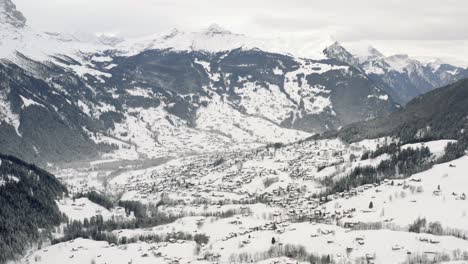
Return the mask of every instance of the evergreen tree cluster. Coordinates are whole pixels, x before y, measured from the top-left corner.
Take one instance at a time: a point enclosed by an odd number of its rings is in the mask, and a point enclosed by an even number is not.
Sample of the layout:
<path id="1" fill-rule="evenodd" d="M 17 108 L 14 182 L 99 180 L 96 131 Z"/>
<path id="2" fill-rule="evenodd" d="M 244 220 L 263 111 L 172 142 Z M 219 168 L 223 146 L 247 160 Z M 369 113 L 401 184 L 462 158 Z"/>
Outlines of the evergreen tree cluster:
<path id="1" fill-rule="evenodd" d="M 291 244 L 279 245 L 272 244 L 270 248 L 266 251 L 253 253 L 249 252 L 237 253 L 231 255 L 229 259 L 230 259 L 230 263 L 250 263 L 259 262 L 267 259 L 283 257 L 287 257 L 296 260 L 297 262 L 315 264 L 331 264 L 335 262 L 330 255 L 316 255 L 308 252 L 304 246 Z"/>
<path id="2" fill-rule="evenodd" d="M 424 147 L 416 149 L 409 148 L 397 151 L 392 147 L 389 148 L 390 153 L 393 153 L 390 159 L 381 161 L 377 167 L 369 166 L 358 167 L 353 170 L 348 177 L 344 177 L 335 182 L 330 178 L 325 179 L 323 183 L 327 186 L 331 186 L 329 192 L 331 194 L 346 191 L 362 185 L 369 184 L 378 183 L 384 179 L 392 178 L 405 177 L 410 175 L 430 168 L 432 164 L 429 160 L 431 154 L 428 147 Z M 386 152 L 377 151 L 382 154 Z M 374 156 L 373 152 L 370 156 Z"/>
<path id="3" fill-rule="evenodd" d="M 101 216 L 94 216 L 89 219 L 86 218 L 82 221 L 76 220 L 67 222 L 64 231 L 63 237 L 52 240 L 52 244 L 60 243 L 80 238 L 90 239 L 98 241 L 106 241 L 111 244 L 120 244 L 135 243 L 138 241 L 167 242 L 171 241 L 171 239 L 179 240 L 194 241 L 199 245 L 208 243 L 209 237 L 204 234 L 197 234 L 193 235 L 188 233 L 181 232 L 171 233 L 163 235 L 154 234 L 128 238 L 123 236 L 120 240 L 112 231 L 123 229 L 132 229 L 152 227 L 173 222 L 176 218 L 165 218 L 161 216 L 158 220 L 156 217 L 148 218 L 145 220 L 117 221 L 113 219 L 105 221 Z"/>
<path id="4" fill-rule="evenodd" d="M 460 137 L 457 141 L 458 142 L 450 143 L 446 146 L 444 155 L 439 159 L 439 163 L 447 162 L 461 157 L 465 155 L 468 148 L 468 135 L 464 135 Z"/>
<path id="5" fill-rule="evenodd" d="M 331 138 L 339 137 L 348 142 L 356 142 L 368 138 L 377 138 L 387 136 L 399 138 L 401 142 L 405 144 L 417 141 L 429 141 L 441 139 L 457 139 L 465 134 L 468 127 L 466 120 L 468 113 L 468 79 L 464 79 L 444 87 L 439 88 L 415 98 L 411 101 L 402 109 L 386 116 L 366 121 L 355 123 L 345 127 L 342 130 L 325 133 L 322 137 Z"/>
<path id="6" fill-rule="evenodd" d="M 148 210 L 147 206 L 137 201 L 124 201 L 122 200 L 118 202 L 118 204 L 119 206 L 125 208 L 125 210 L 128 216 L 129 214 L 133 212 L 134 216 L 137 218 L 146 218 L 148 214 L 147 212 Z"/>
<path id="7" fill-rule="evenodd" d="M 106 196 L 95 191 L 91 191 L 86 193 L 81 193 L 77 195 L 76 194 L 76 198 L 81 198 L 85 197 L 89 199 L 92 202 L 102 206 L 103 207 L 109 210 L 114 207 L 114 205 L 112 201 Z"/>
<path id="8" fill-rule="evenodd" d="M 34 243 L 38 242 L 41 236 L 39 229 L 46 230 L 50 230 L 55 226 L 60 224 L 63 218 L 55 201 L 57 198 L 61 197 L 67 193 L 66 188 L 51 174 L 31 164 L 29 164 L 15 157 L 0 154 L 0 177 L 3 181 L 0 187 L 0 263 L 5 263 L 24 253 L 28 247 Z M 11 177 L 16 177 L 13 181 Z"/>

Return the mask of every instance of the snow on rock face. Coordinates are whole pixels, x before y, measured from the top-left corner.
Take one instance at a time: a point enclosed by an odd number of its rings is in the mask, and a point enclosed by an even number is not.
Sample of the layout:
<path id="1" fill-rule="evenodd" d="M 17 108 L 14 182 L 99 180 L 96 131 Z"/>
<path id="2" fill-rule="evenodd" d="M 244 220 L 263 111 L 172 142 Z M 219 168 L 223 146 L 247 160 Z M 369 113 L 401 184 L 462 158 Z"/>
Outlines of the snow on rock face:
<path id="1" fill-rule="evenodd" d="M 26 19 L 21 12 L 17 10 L 15 4 L 10 0 L 0 0 L 0 24 L 9 24 L 15 27 L 19 27 L 20 28 L 25 26 L 26 24 Z"/>
<path id="2" fill-rule="evenodd" d="M 153 96 L 152 92 L 140 87 L 135 87 L 132 89 L 128 89 L 126 92 L 133 96 L 139 96 L 147 98 L 152 98 Z"/>
<path id="3" fill-rule="evenodd" d="M 375 98 L 386 101 L 389 99 L 388 95 L 377 95 L 379 96 L 375 95 L 368 95 L 368 98 Z"/>
<path id="4" fill-rule="evenodd" d="M 9 175 L 3 175 L 5 176 L 0 176 L 0 187 L 6 184 L 6 182 L 12 182 L 16 183 L 19 182 L 19 178 L 15 177 L 17 176 Z M 0 161 L 0 166 L 1 164 L 1 159 Z"/>
<path id="5" fill-rule="evenodd" d="M 400 72 L 403 72 L 410 66 L 411 62 L 408 55 L 404 54 L 400 54 L 398 55 L 392 55 L 394 56 L 387 57 L 385 61 L 389 64 L 392 70 Z"/>
<path id="6" fill-rule="evenodd" d="M 2 90 L 4 91 L 0 91 L 0 121 L 3 121 L 11 125 L 15 128 L 17 135 L 20 135 L 19 130 L 20 122 L 20 118 L 18 114 L 13 112 L 11 105 L 7 97 L 9 92 L 8 90 Z"/>
<path id="7" fill-rule="evenodd" d="M 324 49 L 324 53 L 329 57 L 354 66 L 366 73 L 373 80 L 381 84 L 383 89 L 392 96 L 394 100 L 401 104 L 405 104 L 413 98 L 430 90 L 450 84 L 466 77 L 468 70 L 443 63 L 438 59 L 431 62 L 426 62 L 417 60 L 405 54 L 400 54 L 389 56 L 385 56 L 373 47 L 369 47 L 363 51 L 358 47 L 350 45 L 356 55 L 351 55 L 345 48 L 336 43 Z"/>
<path id="8" fill-rule="evenodd" d="M 223 34 L 232 34 L 232 32 L 223 28 L 219 25 L 215 23 L 209 26 L 206 31 L 203 32 L 203 33 L 208 35 Z"/>
<path id="9" fill-rule="evenodd" d="M 276 75 L 282 75 L 285 73 L 278 67 L 277 67 L 273 69 L 273 73 Z"/>
<path id="10" fill-rule="evenodd" d="M 93 61 L 98 62 L 111 62 L 113 59 L 111 57 L 107 56 L 94 56 L 90 59 Z"/>
<path id="11" fill-rule="evenodd" d="M 34 60 L 43 61 L 50 60 L 50 55 L 61 54 L 66 54 L 70 56 L 75 56 L 80 52 L 93 52 L 108 49 L 112 46 L 103 44 L 98 37 L 92 37 L 83 38 L 77 34 L 76 35 L 37 31 L 26 24 L 26 19 L 21 12 L 17 10 L 15 4 L 10 0 L 0 0 L 0 59 L 7 58 L 12 61 L 19 61 L 16 57 L 16 51 Z"/>
<path id="12" fill-rule="evenodd" d="M 347 51 L 339 42 L 335 42 L 335 43 L 325 49 L 323 53 L 327 55 L 327 57 L 336 59 L 339 61 L 344 62 L 350 65 L 354 66 L 358 66 L 359 64 L 359 59 L 354 56 Z"/>
<path id="13" fill-rule="evenodd" d="M 38 106 L 45 107 L 45 106 L 41 104 L 36 102 L 36 101 L 26 98 L 20 95 L 21 100 L 22 98 L 23 104 L 22 108 L 26 108 L 32 105 L 36 105 Z"/>

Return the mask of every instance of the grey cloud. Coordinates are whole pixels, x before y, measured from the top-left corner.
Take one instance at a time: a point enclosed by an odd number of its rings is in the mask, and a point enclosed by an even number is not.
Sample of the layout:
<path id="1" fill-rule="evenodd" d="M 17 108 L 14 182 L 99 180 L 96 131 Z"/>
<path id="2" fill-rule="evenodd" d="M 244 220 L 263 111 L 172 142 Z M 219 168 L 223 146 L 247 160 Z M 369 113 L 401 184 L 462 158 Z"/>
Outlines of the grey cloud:
<path id="1" fill-rule="evenodd" d="M 176 27 L 191 30 L 198 30 L 212 23 L 217 23 L 235 32 L 251 34 L 276 34 L 295 32 L 324 32 L 343 42 L 354 42 L 362 40 L 417 40 L 423 43 L 427 40 L 445 41 L 468 40 L 468 34 L 466 16 L 468 12 L 468 0 L 345 0 L 235 0 L 96 0 L 14 0 L 18 7 L 26 16 L 30 24 L 41 29 L 58 31 L 75 30 L 94 33 L 99 32 L 115 32 L 129 37 L 158 32 Z"/>
<path id="2" fill-rule="evenodd" d="M 38 27 L 59 30 L 63 28 L 75 28 L 81 31 L 95 31 L 99 32 L 116 31 L 131 35 L 146 34 L 177 26 L 196 27 L 216 22 L 229 28 L 248 30 L 252 26 L 264 31 L 297 31 L 311 29 L 340 29 L 334 33 L 346 39 L 373 38 L 380 39 L 468 39 L 468 31 L 463 29 L 466 23 L 465 17 L 468 12 L 468 2 L 453 0 L 440 1 L 430 0 L 391 0 L 329 0 L 325 1 L 299 0 L 282 1 L 284 0 L 243 0 L 233 1 L 219 0 L 215 1 L 209 0 L 93 0 L 15 0 L 18 6 Z"/>

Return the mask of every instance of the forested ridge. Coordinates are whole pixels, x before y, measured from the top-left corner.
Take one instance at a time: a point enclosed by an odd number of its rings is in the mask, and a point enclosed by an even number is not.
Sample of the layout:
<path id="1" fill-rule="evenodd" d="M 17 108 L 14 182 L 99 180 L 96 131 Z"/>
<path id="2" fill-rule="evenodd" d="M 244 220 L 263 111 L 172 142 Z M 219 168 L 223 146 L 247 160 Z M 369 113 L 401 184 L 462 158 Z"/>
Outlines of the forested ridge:
<path id="1" fill-rule="evenodd" d="M 0 154 L 0 263 L 4 263 L 19 256 L 45 236 L 49 235 L 52 228 L 60 224 L 63 217 L 55 201 L 59 197 L 61 197 L 67 193 L 66 187 L 59 182 L 53 175 L 39 168 L 32 164 L 27 163 L 15 157 Z"/>
<path id="2" fill-rule="evenodd" d="M 465 136 L 468 125 L 467 119 L 468 115 L 468 79 L 464 79 L 453 84 L 433 90 L 412 100 L 402 109 L 385 117 L 382 117 L 367 121 L 355 123 L 345 127 L 338 131 L 326 133 L 322 136 L 332 138 L 339 137 L 348 142 L 356 142 L 368 138 L 375 138 L 387 136 L 396 137 L 400 139 L 402 143 L 410 143 L 420 141 L 428 141 L 442 139 L 457 139 Z"/>

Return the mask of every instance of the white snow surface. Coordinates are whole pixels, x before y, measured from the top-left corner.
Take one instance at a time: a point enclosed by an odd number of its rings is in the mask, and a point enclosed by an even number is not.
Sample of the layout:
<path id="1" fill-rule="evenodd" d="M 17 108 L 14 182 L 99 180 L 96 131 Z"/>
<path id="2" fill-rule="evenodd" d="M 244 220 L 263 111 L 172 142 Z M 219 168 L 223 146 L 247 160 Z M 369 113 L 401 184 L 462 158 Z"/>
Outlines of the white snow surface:
<path id="1" fill-rule="evenodd" d="M 167 32 L 141 37 L 128 39 L 124 41 L 113 43 L 105 42 L 101 37 L 82 34 L 66 34 L 37 31 L 29 26 L 18 28 L 3 23 L 0 27 L 0 58 L 16 61 L 16 51 L 34 60 L 43 61 L 50 60 L 50 56 L 58 54 L 65 54 L 71 56 L 78 56 L 84 53 L 95 53 L 107 50 L 116 50 L 122 55 L 130 56 L 149 49 L 171 49 L 177 51 L 189 51 L 196 50 L 210 52 L 230 51 L 237 48 L 248 49 L 256 48 L 271 52 L 286 54 L 317 59 L 325 59 L 322 50 L 333 43 L 332 39 L 323 33 L 306 36 L 290 36 L 266 38 L 255 38 L 221 29 L 218 25 L 211 25 L 208 29 L 197 32 L 186 32 L 175 29 Z M 106 56 L 94 56 L 91 61 L 98 62 L 112 62 L 111 58 Z M 305 39 L 301 45 L 297 38 Z"/>
<path id="2" fill-rule="evenodd" d="M 419 217 L 424 217 L 430 222 L 440 222 L 445 228 L 452 229 L 458 229 L 468 233 L 467 217 L 468 207 L 468 201 L 462 197 L 468 195 L 468 177 L 465 176 L 468 169 L 468 155 L 452 162 L 436 165 L 432 169 L 416 174 L 405 180 L 394 180 L 394 185 L 390 185 L 390 181 L 385 184 L 378 187 L 368 189 L 359 194 L 348 199 L 341 198 L 330 202 L 326 205 L 327 210 L 335 211 L 338 207 L 340 211 L 355 208 L 357 212 L 353 214 L 352 221 L 373 222 L 383 222 L 386 220 L 395 225 L 401 227 L 407 226 L 412 223 Z M 373 208 L 369 210 L 369 204 L 372 200 Z"/>
<path id="3" fill-rule="evenodd" d="M 91 217 L 99 215 L 103 217 L 104 220 L 109 220 L 112 216 L 118 220 L 131 219 L 127 217 L 123 208 L 116 208 L 111 211 L 99 205 L 92 202 L 87 198 L 80 198 L 73 200 L 74 199 L 65 198 L 65 199 L 57 201 L 57 204 L 61 212 L 66 214 L 70 220 L 78 220 L 82 221 L 86 218 L 89 220 Z"/>
<path id="4" fill-rule="evenodd" d="M 411 148 L 415 149 L 423 147 L 428 147 L 431 153 L 436 156 L 438 157 L 444 154 L 445 148 L 449 143 L 454 143 L 457 141 L 455 140 L 438 140 L 436 141 L 432 141 L 425 143 L 421 143 L 407 144 L 402 146 L 401 148 L 404 149 Z"/>

